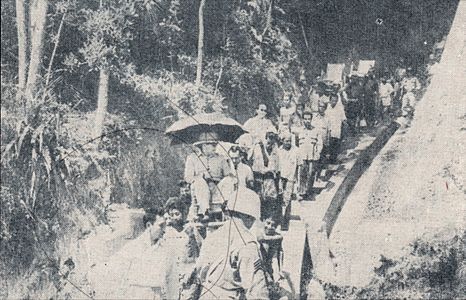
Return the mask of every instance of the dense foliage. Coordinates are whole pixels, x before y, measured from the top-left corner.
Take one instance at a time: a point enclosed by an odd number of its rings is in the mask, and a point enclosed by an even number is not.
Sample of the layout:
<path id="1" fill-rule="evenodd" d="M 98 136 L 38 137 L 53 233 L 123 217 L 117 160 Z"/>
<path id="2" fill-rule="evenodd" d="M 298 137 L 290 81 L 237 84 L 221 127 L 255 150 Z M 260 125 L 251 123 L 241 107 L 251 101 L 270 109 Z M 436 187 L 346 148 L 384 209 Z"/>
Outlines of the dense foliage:
<path id="1" fill-rule="evenodd" d="M 267 103 L 272 112 L 276 112 L 283 93 L 293 93 L 297 98 L 303 96 L 306 87 L 328 62 L 346 60 L 356 52 L 375 51 L 394 61 L 416 57 L 426 58 L 428 54 L 419 44 L 425 38 L 429 45 L 439 40 L 448 31 L 448 22 L 438 21 L 451 18 L 456 2 L 446 0 L 438 8 L 432 0 L 420 2 L 394 1 L 396 10 L 383 10 L 385 19 L 400 23 L 412 10 L 418 18 L 406 18 L 411 21 L 377 39 L 379 44 L 370 42 L 370 36 L 357 42 L 358 38 L 365 34 L 361 29 L 373 8 L 343 0 L 338 8 L 332 1 L 236 0 L 207 0 L 204 10 L 204 60 L 201 86 L 195 85 L 197 54 L 199 0 L 112 0 L 90 1 L 64 0 L 8 0 L 1 2 L 1 114 L 1 210 L 0 256 L 9 258 L 1 261 L 1 269 L 10 279 L 16 276 L 30 276 L 29 270 L 38 270 L 47 275 L 42 280 L 55 282 L 58 270 L 66 258 L 57 243 L 66 233 L 75 232 L 77 237 L 83 234 L 82 218 L 95 225 L 106 221 L 106 208 L 109 203 L 127 203 L 134 207 L 160 206 L 171 195 L 177 192 L 177 181 L 181 178 L 184 158 L 190 148 L 173 148 L 163 133 L 167 126 L 184 115 L 206 111 L 222 111 L 243 122 L 252 115 L 258 103 Z M 18 84 L 19 70 L 28 71 L 20 62 L 20 26 L 23 22 L 26 27 L 26 58 L 32 56 L 31 44 L 38 45 L 39 66 L 30 98 Z M 108 86 L 102 89 L 108 97 L 102 136 L 94 137 L 95 113 L 101 90 L 101 70 L 109 74 Z M 409 35 L 416 40 L 400 51 L 381 42 L 391 37 L 398 37 L 420 18 L 425 26 Z M 45 26 L 41 37 L 30 20 L 31 16 L 38 17 L 36 3 L 46 3 Z M 427 7 L 433 7 L 446 18 L 421 13 Z M 20 20 L 17 9 L 19 2 L 26 9 L 25 20 Z M 424 61 L 411 59 L 411 63 L 421 65 Z"/>
<path id="2" fill-rule="evenodd" d="M 329 284 L 325 285 L 327 295 L 332 299 L 456 299 L 460 299 L 466 294 L 466 266 L 465 262 L 466 252 L 466 232 L 442 232 L 441 234 L 425 236 L 414 241 L 407 249 L 405 255 L 399 258 L 388 258 L 381 255 L 380 264 L 375 270 L 376 276 L 368 286 L 361 288 L 336 286 Z"/>

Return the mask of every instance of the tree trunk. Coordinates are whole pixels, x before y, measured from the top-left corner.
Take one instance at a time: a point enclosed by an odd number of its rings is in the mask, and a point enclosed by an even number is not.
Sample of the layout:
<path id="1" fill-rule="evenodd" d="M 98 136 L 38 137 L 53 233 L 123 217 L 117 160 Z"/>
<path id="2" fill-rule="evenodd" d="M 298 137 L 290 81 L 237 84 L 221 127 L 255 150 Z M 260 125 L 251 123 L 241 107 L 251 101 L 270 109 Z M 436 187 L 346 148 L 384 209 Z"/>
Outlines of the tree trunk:
<path id="1" fill-rule="evenodd" d="M 266 24 L 261 35 L 261 41 L 262 41 L 265 35 L 270 28 L 271 28 L 272 24 L 272 15 L 274 3 L 274 0 L 270 0 L 268 9 L 267 14 L 266 20 Z"/>
<path id="2" fill-rule="evenodd" d="M 31 28 L 31 50 L 29 70 L 27 80 L 26 91 L 26 95 L 30 101 L 34 98 L 37 87 L 37 79 L 40 75 L 40 70 L 42 59 L 43 46 L 48 4 L 48 0 L 35 0 L 32 5 L 30 10 Z"/>
<path id="3" fill-rule="evenodd" d="M 109 75 L 108 71 L 102 68 L 99 73 L 99 85 L 98 92 L 97 107 L 95 113 L 95 121 L 94 134 L 94 138 L 98 138 L 102 135 L 106 112 L 107 112 L 108 100 L 108 93 Z M 103 6 L 103 0 L 99 0 L 101 10 Z"/>
<path id="4" fill-rule="evenodd" d="M 47 71 L 46 77 L 45 86 L 48 86 L 51 77 L 52 69 L 53 64 L 56 53 L 60 39 L 62 30 L 63 28 L 64 21 L 66 17 L 67 13 L 67 8 L 66 8 L 62 16 L 57 33 L 56 38 L 54 45 L 54 46 L 50 59 Z"/>
<path id="5" fill-rule="evenodd" d="M 205 0 L 201 0 L 199 8 L 199 22 L 198 43 L 198 51 L 197 64 L 196 81 L 196 85 L 198 88 L 201 84 L 202 80 L 202 68 L 203 58 L 204 36 L 204 21 L 203 16 L 204 10 Z"/>
<path id="6" fill-rule="evenodd" d="M 97 138 L 101 136 L 103 131 L 103 127 L 105 119 L 105 115 L 107 111 L 108 101 L 108 91 L 109 75 L 107 70 L 101 69 L 99 75 L 99 84 L 98 95 L 97 108 L 95 112 L 95 119 L 94 138 Z"/>
<path id="7" fill-rule="evenodd" d="M 24 4 L 24 0 L 16 0 L 16 21 L 17 25 L 18 45 L 18 91 L 17 96 L 21 97 L 24 91 L 26 84 L 27 60 L 27 36 L 25 10 Z"/>

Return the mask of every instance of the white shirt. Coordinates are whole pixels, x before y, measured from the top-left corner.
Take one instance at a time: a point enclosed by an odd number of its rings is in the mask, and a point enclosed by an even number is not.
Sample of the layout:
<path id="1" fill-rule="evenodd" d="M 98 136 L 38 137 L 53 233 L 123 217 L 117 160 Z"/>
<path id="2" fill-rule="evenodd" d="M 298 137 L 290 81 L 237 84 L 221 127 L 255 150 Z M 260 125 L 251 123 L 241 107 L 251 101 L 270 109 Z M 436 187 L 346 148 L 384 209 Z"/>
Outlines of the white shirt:
<path id="1" fill-rule="evenodd" d="M 279 160 L 277 151 L 277 147 L 278 146 L 274 145 L 271 153 L 269 153 L 265 149 L 265 153 L 268 159 L 268 166 L 265 166 L 264 159 L 261 148 L 260 144 L 256 144 L 253 149 L 251 153 L 252 163 L 253 161 L 252 168 L 254 172 L 258 172 L 264 174 L 268 172 L 272 172 L 274 173 L 278 171 L 278 167 L 279 165 L 278 160 Z"/>
<path id="2" fill-rule="evenodd" d="M 321 133 L 323 132 L 319 128 L 315 128 L 309 129 L 303 128 L 299 133 L 299 148 L 298 153 L 300 161 L 305 160 L 319 160 L 320 156 L 323 146 L 323 139 Z"/>
<path id="3" fill-rule="evenodd" d="M 389 97 L 394 90 L 394 89 L 390 83 L 380 83 L 379 88 L 379 95 L 381 98 L 388 97 Z"/>
<path id="4" fill-rule="evenodd" d="M 312 126 L 316 128 L 315 129 L 319 131 L 319 134 L 323 141 L 324 145 L 328 145 L 329 131 L 329 120 L 327 116 L 325 115 L 323 116 L 318 113 L 315 113 L 312 120 Z"/>
<path id="5" fill-rule="evenodd" d="M 420 83 L 418 79 L 415 77 L 410 77 L 404 79 L 402 84 L 406 91 L 407 92 L 413 92 L 417 91 L 420 87 Z"/>
<path id="6" fill-rule="evenodd" d="M 279 161 L 279 168 L 280 176 L 289 180 L 290 181 L 295 181 L 296 179 L 296 172 L 298 160 L 297 151 L 297 149 L 293 147 L 289 150 L 285 150 L 281 146 L 278 151 Z"/>
<path id="7" fill-rule="evenodd" d="M 289 125 L 291 117 L 296 110 L 296 105 L 292 101 L 290 105 L 287 109 L 287 107 L 281 107 L 280 110 L 280 127 L 286 127 Z"/>
<path id="8" fill-rule="evenodd" d="M 185 173 L 184 178 L 187 183 L 192 183 L 196 177 L 200 176 L 207 175 L 213 179 L 219 181 L 227 175 L 231 174 L 231 170 L 227 160 L 224 156 L 216 153 L 211 156 L 207 156 L 203 154 L 191 153 L 186 160 L 185 169 Z"/>
<path id="9" fill-rule="evenodd" d="M 394 89 L 390 83 L 381 83 L 380 82 L 378 94 L 379 92 L 379 97 L 382 101 L 382 104 L 385 106 L 390 106 L 391 104 L 391 95 L 394 91 Z"/>
<path id="10" fill-rule="evenodd" d="M 269 130 L 275 129 L 274 131 L 276 132 L 276 128 L 274 124 L 273 124 L 271 120 L 264 117 L 254 116 L 256 117 L 251 118 L 244 123 L 243 127 L 250 133 L 253 138 L 253 142 L 256 143 L 260 141 L 265 139 L 265 135 L 268 129 Z"/>
<path id="11" fill-rule="evenodd" d="M 247 187 L 248 182 L 253 182 L 254 178 L 252 169 L 247 165 L 243 163 L 240 162 L 236 170 L 233 167 L 232 170 L 233 176 L 237 176 L 238 180 L 238 184 Z"/>
<path id="12" fill-rule="evenodd" d="M 328 120 L 329 124 L 329 133 L 330 137 L 337 138 L 341 138 L 341 130 L 342 122 L 347 119 L 346 118 L 346 117 L 343 105 L 339 100 L 335 106 L 336 107 L 331 107 L 333 106 L 329 105 L 326 111 L 326 116 Z"/>

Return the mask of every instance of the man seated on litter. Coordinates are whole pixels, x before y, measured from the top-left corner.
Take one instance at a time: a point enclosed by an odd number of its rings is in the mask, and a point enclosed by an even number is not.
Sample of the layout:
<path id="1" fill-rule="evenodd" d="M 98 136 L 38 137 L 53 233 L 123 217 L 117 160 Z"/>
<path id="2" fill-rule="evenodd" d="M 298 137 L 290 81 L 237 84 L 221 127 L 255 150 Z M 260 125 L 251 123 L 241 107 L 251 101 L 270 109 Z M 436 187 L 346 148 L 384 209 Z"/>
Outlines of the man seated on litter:
<path id="1" fill-rule="evenodd" d="M 220 211 L 223 204 L 222 196 L 219 192 L 217 186 L 225 177 L 232 175 L 232 171 L 226 158 L 216 152 L 216 147 L 218 143 L 218 135 L 214 132 L 205 132 L 200 134 L 198 142 L 194 143 L 195 148 L 194 152 L 187 157 L 185 168 L 185 181 L 190 184 L 191 188 L 192 203 L 195 207 L 198 215 L 203 215 L 203 220 L 206 221 L 209 219 L 209 215 Z"/>

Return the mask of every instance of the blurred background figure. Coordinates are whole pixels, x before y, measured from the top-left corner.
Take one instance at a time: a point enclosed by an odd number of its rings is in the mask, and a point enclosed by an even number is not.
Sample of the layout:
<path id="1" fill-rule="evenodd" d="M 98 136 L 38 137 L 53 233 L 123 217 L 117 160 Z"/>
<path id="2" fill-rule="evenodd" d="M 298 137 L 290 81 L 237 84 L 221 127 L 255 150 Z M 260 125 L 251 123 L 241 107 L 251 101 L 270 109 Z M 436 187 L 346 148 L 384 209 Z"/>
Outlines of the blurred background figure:
<path id="1" fill-rule="evenodd" d="M 339 99 L 338 95 L 334 94 L 330 98 L 330 103 L 327 109 L 326 113 L 329 124 L 329 142 L 330 162 L 334 164 L 340 151 L 342 138 L 342 128 L 343 124 L 346 120 L 346 116 L 343 104 Z"/>
<path id="2" fill-rule="evenodd" d="M 292 94 L 285 93 L 283 98 L 282 105 L 280 108 L 279 117 L 279 134 L 283 132 L 289 132 L 290 130 L 290 121 L 292 116 L 296 111 L 296 104 L 293 100 L 292 98 Z"/>
<path id="3" fill-rule="evenodd" d="M 292 142 L 292 137 L 290 133 L 282 134 L 282 144 L 278 150 L 279 160 L 279 193 L 282 206 L 281 217 L 281 230 L 288 230 L 291 212 L 291 202 L 295 189 L 295 184 L 297 181 L 297 177 L 298 155 L 296 146 Z"/>
<path id="4" fill-rule="evenodd" d="M 322 131 L 317 128 L 312 126 L 312 112 L 304 112 L 303 119 L 304 123 L 304 127 L 300 134 L 298 161 L 298 199 L 301 200 L 307 199 L 312 196 L 312 189 L 316 174 L 316 166 L 320 158 L 323 147 L 323 142 Z"/>
<path id="5" fill-rule="evenodd" d="M 381 82 L 379 84 L 378 90 L 379 104 L 380 102 L 379 110 L 380 108 L 379 120 L 385 124 L 389 121 L 390 117 L 390 112 L 393 102 L 392 100 L 394 95 L 394 89 L 390 82 L 387 80 L 387 76 L 385 76 L 381 78 Z"/>

